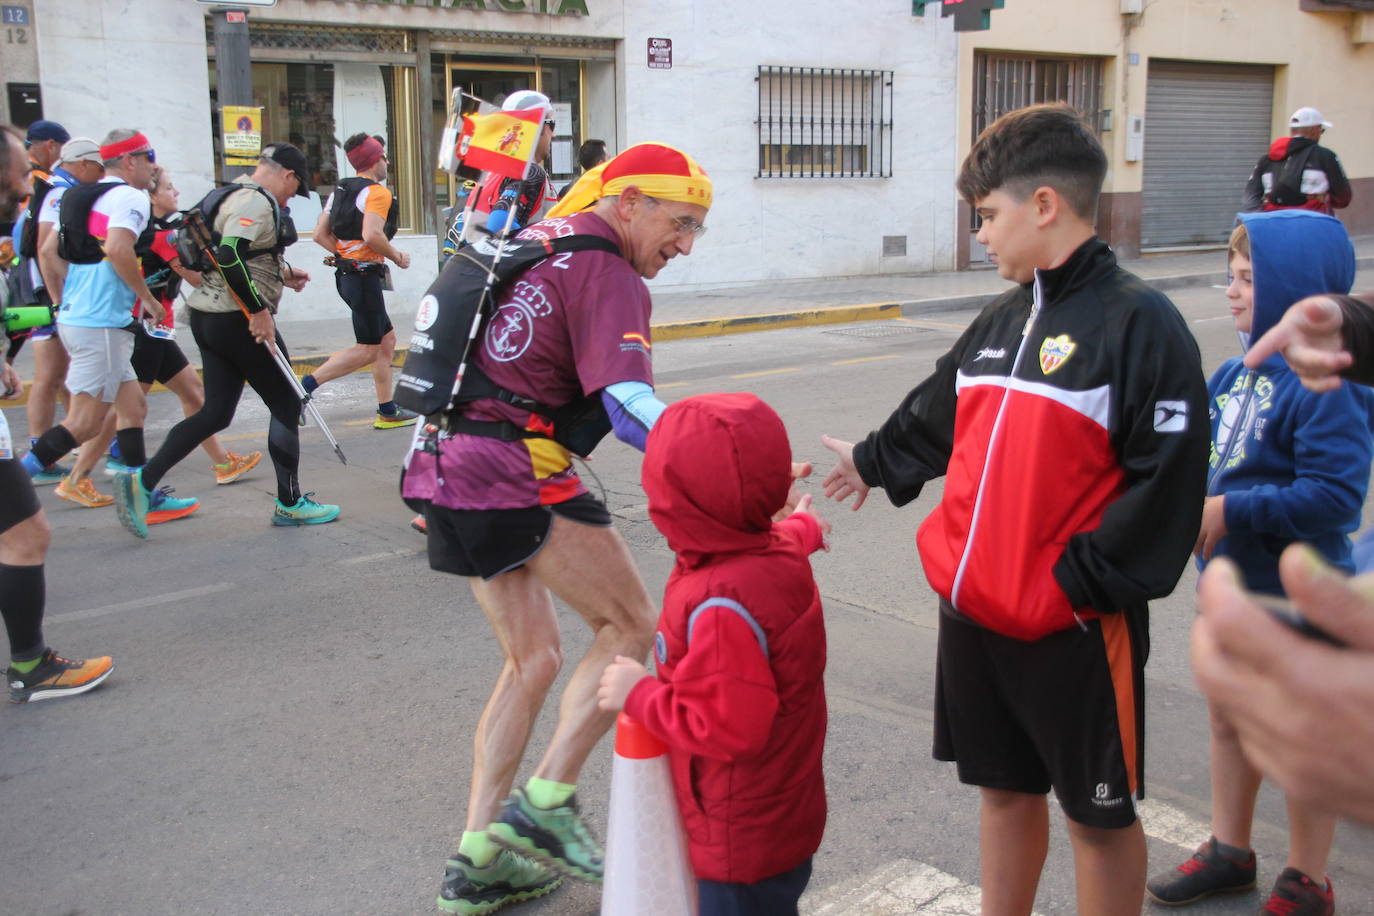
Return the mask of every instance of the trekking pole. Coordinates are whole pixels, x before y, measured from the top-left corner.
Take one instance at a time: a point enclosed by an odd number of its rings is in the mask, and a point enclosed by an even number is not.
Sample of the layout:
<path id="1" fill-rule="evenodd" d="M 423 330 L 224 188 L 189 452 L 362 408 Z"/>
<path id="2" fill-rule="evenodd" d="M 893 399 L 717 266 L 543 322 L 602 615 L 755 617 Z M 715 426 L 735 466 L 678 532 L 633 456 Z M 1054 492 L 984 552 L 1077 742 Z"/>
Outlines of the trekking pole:
<path id="1" fill-rule="evenodd" d="M 310 395 L 306 392 L 290 365 L 280 351 L 268 342 L 264 342 L 271 353 L 278 367 L 292 386 L 302 403 L 302 407 L 314 421 L 330 444 L 342 464 L 347 465 L 346 457 L 339 443 L 328 427 Z"/>
<path id="2" fill-rule="evenodd" d="M 272 341 L 263 341 L 262 345 L 267 348 L 277 366 L 300 399 L 302 408 L 309 413 L 328 441 L 342 464 L 347 465 L 346 456 L 310 397 L 305 391 L 294 371 Z M 251 312 L 229 284 L 213 252 L 213 238 L 208 226 L 202 220 L 194 218 L 189 214 L 182 224 L 190 233 L 193 241 L 220 275 L 226 290 L 247 319 L 251 321 Z"/>

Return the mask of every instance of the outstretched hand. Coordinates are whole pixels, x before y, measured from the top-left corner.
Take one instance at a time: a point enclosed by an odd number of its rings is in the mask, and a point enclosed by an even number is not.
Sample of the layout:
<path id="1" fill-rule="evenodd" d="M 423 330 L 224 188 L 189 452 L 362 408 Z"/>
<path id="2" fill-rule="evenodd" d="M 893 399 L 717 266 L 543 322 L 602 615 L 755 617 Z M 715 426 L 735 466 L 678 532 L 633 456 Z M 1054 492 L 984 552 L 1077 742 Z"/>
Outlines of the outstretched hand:
<path id="1" fill-rule="evenodd" d="M 837 455 L 837 464 L 826 477 L 823 482 L 824 492 L 827 497 L 842 503 L 851 496 L 857 496 L 852 508 L 855 512 L 864 504 L 870 488 L 862 479 L 857 470 L 853 460 L 854 443 L 837 439 L 827 435 L 822 435 L 821 440 L 823 445 Z"/>
<path id="2" fill-rule="evenodd" d="M 1342 383 L 1338 373 L 1352 363 L 1352 357 L 1344 348 L 1341 332 L 1343 317 L 1338 303 L 1326 296 L 1311 296 L 1291 306 L 1279 322 L 1251 346 L 1244 359 L 1245 366 L 1256 369 L 1265 358 L 1280 352 L 1304 385 L 1311 390 L 1319 392 L 1334 390 Z"/>

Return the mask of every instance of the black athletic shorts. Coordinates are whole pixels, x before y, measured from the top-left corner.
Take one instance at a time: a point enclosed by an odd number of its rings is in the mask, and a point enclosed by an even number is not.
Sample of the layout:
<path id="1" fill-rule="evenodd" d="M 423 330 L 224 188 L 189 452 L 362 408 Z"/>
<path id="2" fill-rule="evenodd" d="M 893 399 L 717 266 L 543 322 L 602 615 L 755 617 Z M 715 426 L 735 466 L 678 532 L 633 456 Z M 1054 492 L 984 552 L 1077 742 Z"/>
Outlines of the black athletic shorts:
<path id="1" fill-rule="evenodd" d="M 1006 637 L 957 617 L 943 600 L 939 622 L 933 757 L 956 763 L 961 783 L 1022 793 L 1044 794 L 1053 788 L 1067 817 L 1086 826 L 1123 829 L 1136 821 L 1134 800 L 1143 790 L 1144 732 L 1143 657 L 1124 614 L 1106 615 L 1029 643 Z"/>
<path id="2" fill-rule="evenodd" d="M 379 272 L 369 270 L 364 272 L 349 272 L 336 271 L 336 288 L 340 296 L 351 310 L 353 327 L 357 344 L 377 345 L 393 327 L 385 308 L 381 276 Z"/>
<path id="3" fill-rule="evenodd" d="M 40 504 L 28 473 L 18 460 L 4 459 L 0 461 L 0 534 L 35 515 L 40 509 Z"/>
<path id="4" fill-rule="evenodd" d="M 135 334 L 135 344 L 133 354 L 130 361 L 140 383 L 150 385 L 155 382 L 165 384 L 188 366 L 189 362 L 175 340 L 152 337 L 140 325 Z"/>
<path id="5" fill-rule="evenodd" d="M 515 509 L 479 510 L 455 510 L 432 504 L 426 509 L 428 554 L 431 569 L 464 576 L 481 576 L 485 581 L 522 566 L 543 548 L 556 515 L 581 524 L 597 527 L 609 527 L 613 522 L 603 502 L 585 493 L 569 500 L 552 505 Z"/>

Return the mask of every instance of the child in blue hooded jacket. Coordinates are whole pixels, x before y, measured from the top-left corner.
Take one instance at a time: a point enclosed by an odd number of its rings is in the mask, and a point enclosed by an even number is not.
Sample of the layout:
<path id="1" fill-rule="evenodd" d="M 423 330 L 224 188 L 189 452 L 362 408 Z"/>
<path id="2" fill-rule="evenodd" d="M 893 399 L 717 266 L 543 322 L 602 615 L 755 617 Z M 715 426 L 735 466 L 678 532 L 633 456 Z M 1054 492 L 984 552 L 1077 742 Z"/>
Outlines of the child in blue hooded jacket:
<path id="1" fill-rule="evenodd" d="M 1277 353 L 1252 371 L 1237 357 L 1226 361 L 1208 382 L 1213 441 L 1203 519 L 1195 550 L 1199 567 L 1222 554 L 1237 564 L 1250 591 L 1283 596 L 1277 563 L 1284 548 L 1296 541 L 1309 542 L 1328 562 L 1350 574 L 1353 570 L 1349 533 L 1358 528 L 1374 451 L 1374 390 L 1345 381 L 1337 391 L 1319 395 L 1307 389 Z M 1310 294 L 1349 292 L 1355 274 L 1354 249 L 1340 221 L 1312 211 L 1286 210 L 1240 216 L 1228 249 L 1231 280 L 1226 292 L 1244 350 L 1276 324 L 1291 305 Z M 1233 729 L 1213 708 L 1211 718 L 1212 836 L 1188 861 L 1148 881 L 1147 890 L 1157 902 L 1180 906 L 1217 893 L 1247 890 L 1256 884 L 1256 859 L 1249 840 L 1260 775 L 1243 756 Z M 1335 897 L 1325 871 L 1337 818 L 1288 801 L 1290 848 L 1287 862 L 1260 912 L 1304 916 L 1331 916 Z"/>

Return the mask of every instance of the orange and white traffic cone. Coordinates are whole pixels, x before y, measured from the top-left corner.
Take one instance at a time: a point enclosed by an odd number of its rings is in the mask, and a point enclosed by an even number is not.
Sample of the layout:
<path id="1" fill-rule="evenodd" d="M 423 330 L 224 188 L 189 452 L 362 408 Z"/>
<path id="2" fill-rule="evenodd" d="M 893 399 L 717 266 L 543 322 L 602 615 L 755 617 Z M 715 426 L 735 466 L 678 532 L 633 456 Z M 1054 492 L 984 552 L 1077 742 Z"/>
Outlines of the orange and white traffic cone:
<path id="1" fill-rule="evenodd" d="M 602 895 L 601 916 L 693 916 L 697 908 L 696 884 L 690 863 L 685 835 L 672 784 L 666 746 L 640 723 L 621 712 L 617 721 L 606 849 L 606 866 Z"/>

